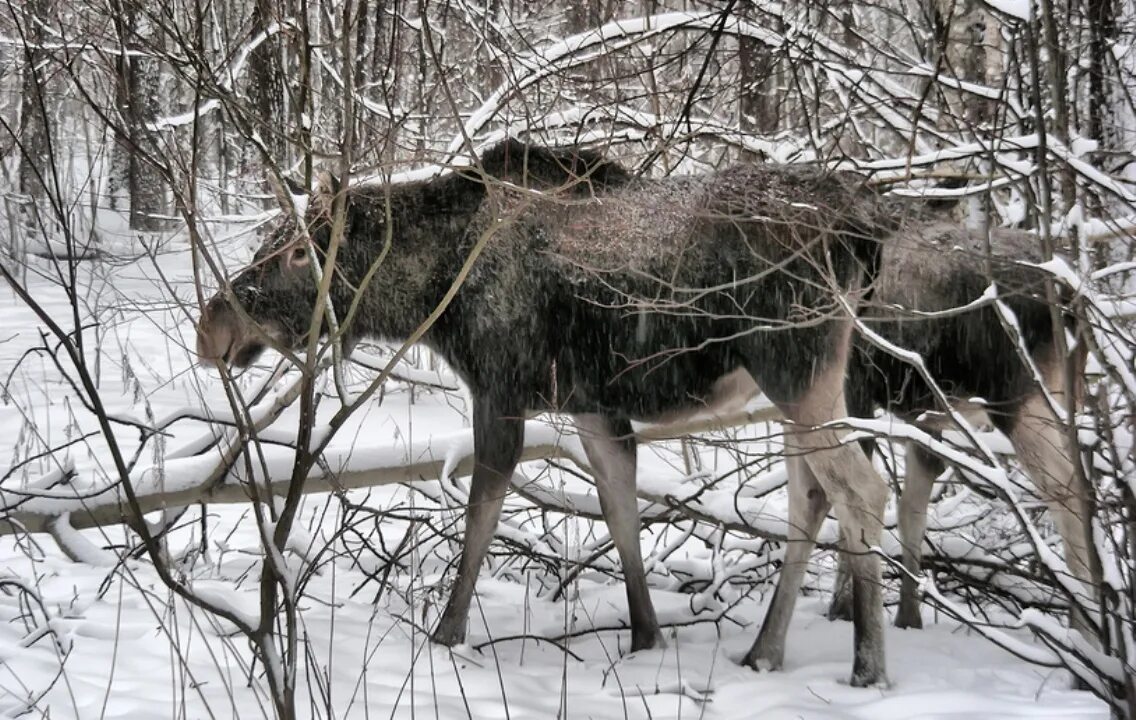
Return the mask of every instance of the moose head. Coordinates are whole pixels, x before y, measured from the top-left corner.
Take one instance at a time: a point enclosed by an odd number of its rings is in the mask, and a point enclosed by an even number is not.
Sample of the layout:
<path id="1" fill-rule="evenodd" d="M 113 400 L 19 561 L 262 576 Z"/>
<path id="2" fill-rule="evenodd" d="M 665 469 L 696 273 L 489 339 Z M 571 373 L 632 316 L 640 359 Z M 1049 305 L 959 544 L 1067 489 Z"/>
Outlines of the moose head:
<path id="1" fill-rule="evenodd" d="M 295 219 L 288 218 L 271 232 L 254 255 L 251 263 L 241 271 L 205 305 L 197 330 L 196 352 L 203 363 L 244 368 L 254 362 L 269 345 L 289 350 L 299 349 L 306 342 L 316 304 L 318 290 L 311 263 L 321 261 L 330 243 L 333 199 L 341 191 L 340 185 L 330 174 L 322 173 L 308 203 L 303 219 L 308 232 L 300 232 Z"/>

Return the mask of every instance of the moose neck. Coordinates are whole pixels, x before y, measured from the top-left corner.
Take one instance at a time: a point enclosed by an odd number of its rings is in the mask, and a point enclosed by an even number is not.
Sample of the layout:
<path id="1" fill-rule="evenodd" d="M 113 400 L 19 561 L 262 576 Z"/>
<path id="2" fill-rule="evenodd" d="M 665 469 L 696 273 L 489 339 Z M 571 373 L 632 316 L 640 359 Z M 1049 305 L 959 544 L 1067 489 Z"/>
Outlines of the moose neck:
<path id="1" fill-rule="evenodd" d="M 484 186 L 455 174 L 427 182 L 352 190 L 348 197 L 348 223 L 337 266 L 344 281 L 338 284 L 337 305 L 346 309 L 359 294 L 358 308 L 349 334 L 392 340 L 403 340 L 410 336 L 436 308 L 459 271 L 469 249 L 466 232 L 485 195 Z"/>

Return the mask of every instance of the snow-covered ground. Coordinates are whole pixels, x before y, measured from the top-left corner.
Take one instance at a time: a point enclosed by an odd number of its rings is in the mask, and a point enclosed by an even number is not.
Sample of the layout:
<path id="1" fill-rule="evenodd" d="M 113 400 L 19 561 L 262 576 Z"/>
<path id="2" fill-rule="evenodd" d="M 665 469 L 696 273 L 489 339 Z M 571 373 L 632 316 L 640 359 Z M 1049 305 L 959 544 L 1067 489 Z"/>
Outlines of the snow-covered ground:
<path id="1" fill-rule="evenodd" d="M 539 589 L 550 569 L 499 556 L 482 574 L 467 645 L 452 651 L 429 644 L 423 632 L 437 617 L 454 548 L 434 540 L 399 558 L 398 567 L 385 579 L 375 552 L 394 552 L 403 536 L 429 537 L 425 524 L 407 522 L 411 510 L 449 521 L 455 510 L 436 511 L 422 496 L 398 485 L 349 492 L 349 499 L 372 509 L 398 509 L 390 516 L 350 515 L 356 534 L 344 533 L 323 553 L 307 552 L 318 568 L 308 579 L 301 604 L 302 642 L 307 647 L 300 715 L 342 718 L 950 718 L 1105 718 L 1106 707 L 1086 693 L 1071 691 L 1066 673 L 1029 665 L 926 609 L 926 631 L 887 631 L 890 687 L 849 688 L 853 626 L 823 619 L 828 572 L 818 573 L 797 606 L 784 672 L 758 674 L 736 663 L 755 637 L 772 585 L 743 598 L 727 586 L 716 599 L 676 592 L 679 583 L 660 568 L 654 598 L 662 620 L 676 622 L 665 649 L 627 655 L 628 633 L 617 628 L 626 613 L 622 586 L 600 572 L 583 572 L 558 601 Z M 266 681 L 239 633 L 172 597 L 145 559 L 107 565 L 111 555 L 95 553 L 86 564 L 69 561 L 47 535 L 0 537 L 0 715 L 55 718 L 272 717 Z M 83 321 L 100 321 L 84 337 L 100 349 L 97 378 L 107 410 L 146 422 L 184 408 L 224 407 L 221 385 L 214 373 L 193 366 L 190 309 L 195 305 L 188 252 L 177 249 L 150 261 L 82 266 Z M 0 373 L 5 386 L 0 411 L 0 470 L 97 428 L 46 355 L 24 355 L 40 343 L 38 319 L 7 287 L 0 290 Z M 191 511 L 169 540 L 176 567 L 199 590 L 255 614 L 259 538 L 247 504 L 210 505 L 204 523 Z M 420 453 L 435 438 L 450 438 L 465 427 L 461 395 L 416 392 L 395 383 L 347 428 L 332 447 Z M 13 490 L 69 460 L 76 465 L 79 489 L 109 465 L 105 442 L 96 436 L 33 462 L 4 480 L 2 490 Z M 317 552 L 344 522 L 345 504 L 326 494 L 306 498 L 299 536 Z M 65 328 L 73 323 L 64 292 L 46 277 L 48 263 L 36 260 L 29 275 L 29 290 Z M 681 454 L 674 444 L 641 449 L 641 473 L 659 481 L 683 477 Z M 565 564 L 603 539 L 583 521 L 553 526 Z M 150 465 L 207 429 L 203 422 L 182 421 L 141 456 Z M 82 531 L 94 545 L 119 549 L 129 541 L 122 527 Z M 678 564 L 710 563 L 711 551 L 694 541 L 671 558 Z M 706 465 L 736 463 L 728 448 L 702 450 Z M 138 431 L 119 426 L 117 433 L 128 454 L 136 448 Z M 537 534 L 534 514 L 513 516 L 517 528 Z M 651 553 L 673 539 L 661 529 L 643 549 Z M 15 578 L 38 594 L 42 607 L 8 583 Z M 294 428 L 295 416 L 286 412 L 279 425 Z M 784 506 L 774 497 L 769 512 Z"/>

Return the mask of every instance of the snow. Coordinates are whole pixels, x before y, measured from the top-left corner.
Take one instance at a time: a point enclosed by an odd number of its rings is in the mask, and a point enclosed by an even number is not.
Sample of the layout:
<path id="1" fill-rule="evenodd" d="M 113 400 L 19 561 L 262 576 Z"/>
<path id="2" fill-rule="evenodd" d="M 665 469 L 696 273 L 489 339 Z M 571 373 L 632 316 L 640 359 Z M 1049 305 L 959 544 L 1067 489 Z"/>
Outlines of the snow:
<path id="1" fill-rule="evenodd" d="M 630 654 L 623 587 L 606 574 L 619 564 L 606 557 L 570 582 L 558 600 L 542 583 L 550 576 L 506 558 L 494 558 L 480 577 L 467 645 L 452 652 L 428 643 L 424 631 L 436 620 L 453 576 L 452 551 L 414 542 L 425 526 L 461 517 L 450 510 L 414 504 L 415 494 L 396 484 L 347 490 L 343 497 L 377 515 L 352 515 L 330 494 L 307 495 L 280 564 L 300 594 L 300 706 L 314 717 L 705 718 L 1070 718 L 1104 720 L 1108 709 L 1086 693 L 1069 690 L 1064 674 L 1029 664 L 927 607 L 924 632 L 887 630 L 890 687 L 849 688 L 853 628 L 825 620 L 831 561 L 818 559 L 792 623 L 784 671 L 757 673 L 736 663 L 755 637 L 773 589 L 770 583 L 743 597 L 730 580 L 753 571 L 771 579 L 781 548 L 720 531 L 731 524 L 748 523 L 772 535 L 785 533 L 784 467 L 773 464 L 752 478 L 734 473 L 739 458 L 722 448 L 698 448 L 698 468 L 685 468 L 677 441 L 645 445 L 639 459 L 645 514 L 660 519 L 674 502 L 687 499 L 709 522 L 643 531 L 659 618 L 669 623 L 667 648 Z M 234 627 L 171 595 L 147 561 L 117 556 L 131 537 L 122 526 L 77 530 L 75 514 L 51 522 L 74 562 L 45 534 L 0 536 L 0 717 L 49 714 L 52 718 L 271 717 L 266 674 Z M 103 335 L 101 392 L 109 410 L 121 416 L 168 421 L 165 459 L 140 461 L 132 472 L 138 491 L 187 489 L 211 475 L 219 459 L 205 413 L 227 414 L 219 379 L 186 354 L 193 330 L 180 309 L 149 302 L 166 296 L 147 264 L 81 269 L 86 284 L 123 314 Z M 425 495 L 462 492 L 461 481 L 443 489 L 436 476 L 458 468 L 472 444 L 465 403 L 439 390 L 411 392 L 397 381 L 350 422 L 328 448 L 327 463 L 350 488 L 352 474 L 417 463 L 434 475 L 412 479 Z M 258 625 L 261 531 L 247 502 L 209 504 L 204 522 L 193 506 L 166 539 L 172 569 L 202 598 L 252 625 Z M 29 422 L 50 442 L 95 427 L 49 362 L 17 359 L 38 343 L 36 318 L 10 293 L 0 289 L 0 314 L 14 339 L 0 345 L 0 366 L 15 370 L 0 421 L 0 467 L 26 459 Z M 59 507 L 117 502 L 116 493 L 90 494 L 105 485 L 106 441 L 95 436 L 52 464 L 46 457 L 5 482 L 3 505 L 54 513 Z M 580 517 L 552 530 L 512 498 L 500 534 L 537 551 L 564 576 L 607 537 Z M 594 487 L 540 463 L 527 463 L 513 483 L 591 514 L 598 510 Z M 564 463 L 584 466 L 578 440 L 560 418 L 529 419 L 526 442 L 532 447 L 560 444 Z M 270 382 L 255 372 L 237 380 L 247 398 L 268 391 L 251 412 L 266 421 L 292 386 L 292 378 Z M 179 250 L 157 259 L 183 297 L 190 297 L 188 251 Z M 754 457 L 776 452 L 779 442 L 754 426 L 728 435 Z M 56 318 L 70 316 L 63 292 L 31 273 L 32 291 Z M 973 511 L 966 495 L 935 507 L 931 527 L 948 526 Z M 1002 630 L 1014 647 L 1044 660 L 1052 654 L 1028 630 Z M 266 446 L 265 461 L 273 471 L 291 469 L 292 449 Z M 449 386 L 453 376 L 410 366 L 405 378 Z M 282 440 L 296 423 L 296 408 L 286 408 L 269 430 Z M 403 536 L 411 540 L 383 586 L 381 552 L 394 555 Z M 355 535 L 338 533 L 346 519 L 373 543 L 353 558 Z M 139 447 L 136 428 L 116 430 L 128 458 Z M 682 570 L 705 582 L 696 595 L 680 592 Z M 37 486 L 36 479 L 58 482 L 73 464 L 76 476 L 68 485 Z M 346 373 L 348 382 L 367 383 L 373 375 L 357 368 Z M 270 669 L 279 678 L 286 672 L 278 656 Z M 836 538 L 829 520 L 821 541 Z"/>
<path id="2" fill-rule="evenodd" d="M 1102 653 L 1084 638 L 1080 633 L 1063 626 L 1051 617 L 1032 608 L 1028 608 L 1022 612 L 1021 617 L 1023 624 L 1034 627 L 1045 632 L 1063 644 L 1069 646 L 1078 654 L 1091 658 L 1094 667 L 1102 671 L 1109 677 L 1115 681 L 1124 682 L 1124 668 L 1117 658 L 1108 656 Z"/>
<path id="3" fill-rule="evenodd" d="M 260 620 L 258 609 L 256 604 L 257 600 L 255 593 L 237 591 L 228 583 L 213 581 L 196 581 L 193 586 L 193 593 L 206 603 L 233 616 L 248 627 L 258 627 Z M 230 628 L 227 632 L 233 632 L 234 628 Z"/>
<path id="4" fill-rule="evenodd" d="M 1032 165 L 1023 165 L 1013 159 L 1019 152 L 1036 148 L 1041 140 L 1037 133 L 1014 137 L 998 137 L 990 143 L 976 142 L 962 144 L 903 158 L 891 158 L 853 163 L 853 167 L 865 171 L 873 171 L 873 177 L 881 179 L 899 178 L 906 177 L 912 167 L 928 165 L 948 161 L 961 159 L 977 155 L 991 153 L 996 161 L 1010 170 L 1026 174 L 1032 172 Z M 1000 153 L 1009 153 L 1011 157 L 1003 157 Z"/>
<path id="5" fill-rule="evenodd" d="M 74 529 L 70 523 L 70 513 L 63 513 L 48 524 L 49 532 L 65 554 L 77 562 L 97 567 L 113 567 L 117 562 L 117 558 L 111 553 L 100 548 Z"/>
<path id="6" fill-rule="evenodd" d="M 986 4 L 998 11 L 1017 20 L 1026 21 L 1030 20 L 1031 6 L 1031 0 L 985 0 Z"/>

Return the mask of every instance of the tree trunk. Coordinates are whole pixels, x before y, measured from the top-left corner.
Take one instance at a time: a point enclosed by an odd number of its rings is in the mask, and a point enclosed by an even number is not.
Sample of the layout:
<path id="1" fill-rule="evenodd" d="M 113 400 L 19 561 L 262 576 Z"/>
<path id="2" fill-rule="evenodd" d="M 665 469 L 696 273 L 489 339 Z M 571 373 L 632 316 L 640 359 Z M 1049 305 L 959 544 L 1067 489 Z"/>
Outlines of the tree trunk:
<path id="1" fill-rule="evenodd" d="M 1000 24 L 989 12 L 981 0 L 937 0 L 931 12 L 935 25 L 933 34 L 935 47 L 931 49 L 931 54 L 942 57 L 941 71 L 963 80 L 983 84 L 1000 75 L 1002 63 Z M 961 122 L 970 128 L 993 120 L 994 102 L 990 100 L 952 91 L 947 94 L 948 121 Z"/>
<path id="2" fill-rule="evenodd" d="M 249 95 L 253 102 L 257 128 L 260 136 L 271 158 L 281 166 L 289 166 L 289 146 L 287 130 L 288 117 L 282 58 L 282 34 L 277 32 L 268 36 L 249 56 Z M 265 32 L 287 12 L 281 4 L 266 0 L 255 0 L 252 15 L 252 36 Z M 254 152 L 251 159 L 253 167 L 262 167 L 262 158 Z M 271 206 L 275 202 L 268 199 L 267 204 Z"/>
<path id="3" fill-rule="evenodd" d="M 777 132 L 779 121 L 779 102 L 776 73 L 777 59 L 772 49 L 754 38 L 743 37 L 739 39 L 739 115 L 739 125 L 743 131 L 767 134 Z M 752 0 L 741 0 L 740 10 L 746 20 L 757 21 L 757 11 Z"/>
<path id="4" fill-rule="evenodd" d="M 116 59 L 116 98 L 127 137 L 120 137 L 114 149 L 111 184 L 112 202 L 124 188 L 127 193 L 130 208 L 129 219 L 131 230 L 156 231 L 162 227 L 161 216 L 168 211 L 164 178 L 145 158 L 146 151 L 155 151 L 146 126 L 157 116 L 159 108 L 158 60 L 153 57 L 128 54 L 127 50 L 152 50 L 151 45 L 140 40 L 147 35 L 144 19 L 133 2 L 123 2 L 117 6 L 117 22 L 122 51 Z"/>
<path id="5" fill-rule="evenodd" d="M 22 20 L 24 40 L 24 64 L 22 80 L 22 102 L 18 126 L 19 156 L 19 191 L 23 199 L 21 204 L 20 221 L 24 231 L 24 252 L 30 248 L 46 251 L 50 245 L 51 214 L 44 211 L 47 195 L 46 184 L 52 176 L 51 143 L 51 119 L 47 87 L 50 71 L 46 66 L 49 55 L 41 49 L 44 39 L 44 26 L 48 25 L 51 8 L 51 0 L 27 0 Z"/>
<path id="6" fill-rule="evenodd" d="M 355 44 L 356 53 L 352 61 L 353 89 L 360 95 L 366 95 L 371 79 L 368 75 L 368 58 L 367 49 L 371 12 L 369 8 L 369 0 L 359 0 L 355 24 L 356 39 Z M 353 118 L 354 126 L 353 135 L 360 149 L 365 151 L 361 155 L 366 156 L 365 148 L 370 148 L 373 144 L 376 117 L 372 117 L 362 103 L 356 105 Z"/>
<path id="7" fill-rule="evenodd" d="M 1114 130 L 1113 99 L 1108 80 L 1113 63 L 1110 55 L 1117 36 L 1116 7 L 1112 0 L 1087 0 L 1086 7 L 1090 35 L 1089 50 L 1089 85 L 1088 136 L 1099 143 L 1099 150 L 1107 152 L 1118 148 L 1117 138 Z M 1104 204 L 1100 195 L 1091 188 L 1086 188 L 1090 213 L 1098 216 L 1104 213 Z M 1098 269 L 1109 263 L 1107 243 L 1098 243 L 1092 248 L 1093 260 Z"/>
<path id="8" fill-rule="evenodd" d="M 399 0 L 375 0 L 373 45 L 370 51 L 370 82 L 374 85 L 364 93 L 387 107 L 396 108 L 400 101 L 401 64 L 405 54 L 400 51 L 400 23 L 390 21 L 390 17 L 401 10 Z M 374 161 L 381 164 L 387 159 L 388 151 L 398 143 L 399 124 L 371 119 L 371 122 L 382 122 L 381 133 L 376 132 L 373 141 L 375 148 Z M 359 63 L 363 61 L 363 52 L 360 48 Z"/>
<path id="9" fill-rule="evenodd" d="M 570 33 L 573 34 L 597 27 L 604 22 L 605 9 L 602 0 L 579 0 L 568 4 L 567 13 Z"/>
<path id="10" fill-rule="evenodd" d="M 1087 0 L 1087 11 L 1090 36 L 1089 79 L 1089 136 L 1105 146 L 1111 145 L 1112 138 L 1106 124 L 1111 108 L 1111 101 L 1107 79 L 1109 72 L 1111 48 L 1117 37 L 1116 9 L 1112 0 Z"/>
<path id="11" fill-rule="evenodd" d="M 936 0 L 930 10 L 933 21 L 934 46 L 929 53 L 935 55 L 938 71 L 961 80 L 984 85 L 1001 75 L 1002 60 L 1000 26 L 980 0 Z M 995 117 L 995 101 L 961 91 L 931 88 L 943 98 L 939 125 L 945 129 L 963 136 L 985 134 Z M 991 204 L 988 196 L 972 195 L 965 205 L 966 223 L 971 229 L 981 232 L 987 228 Z M 968 161 L 959 170 L 974 171 L 974 161 Z"/>

